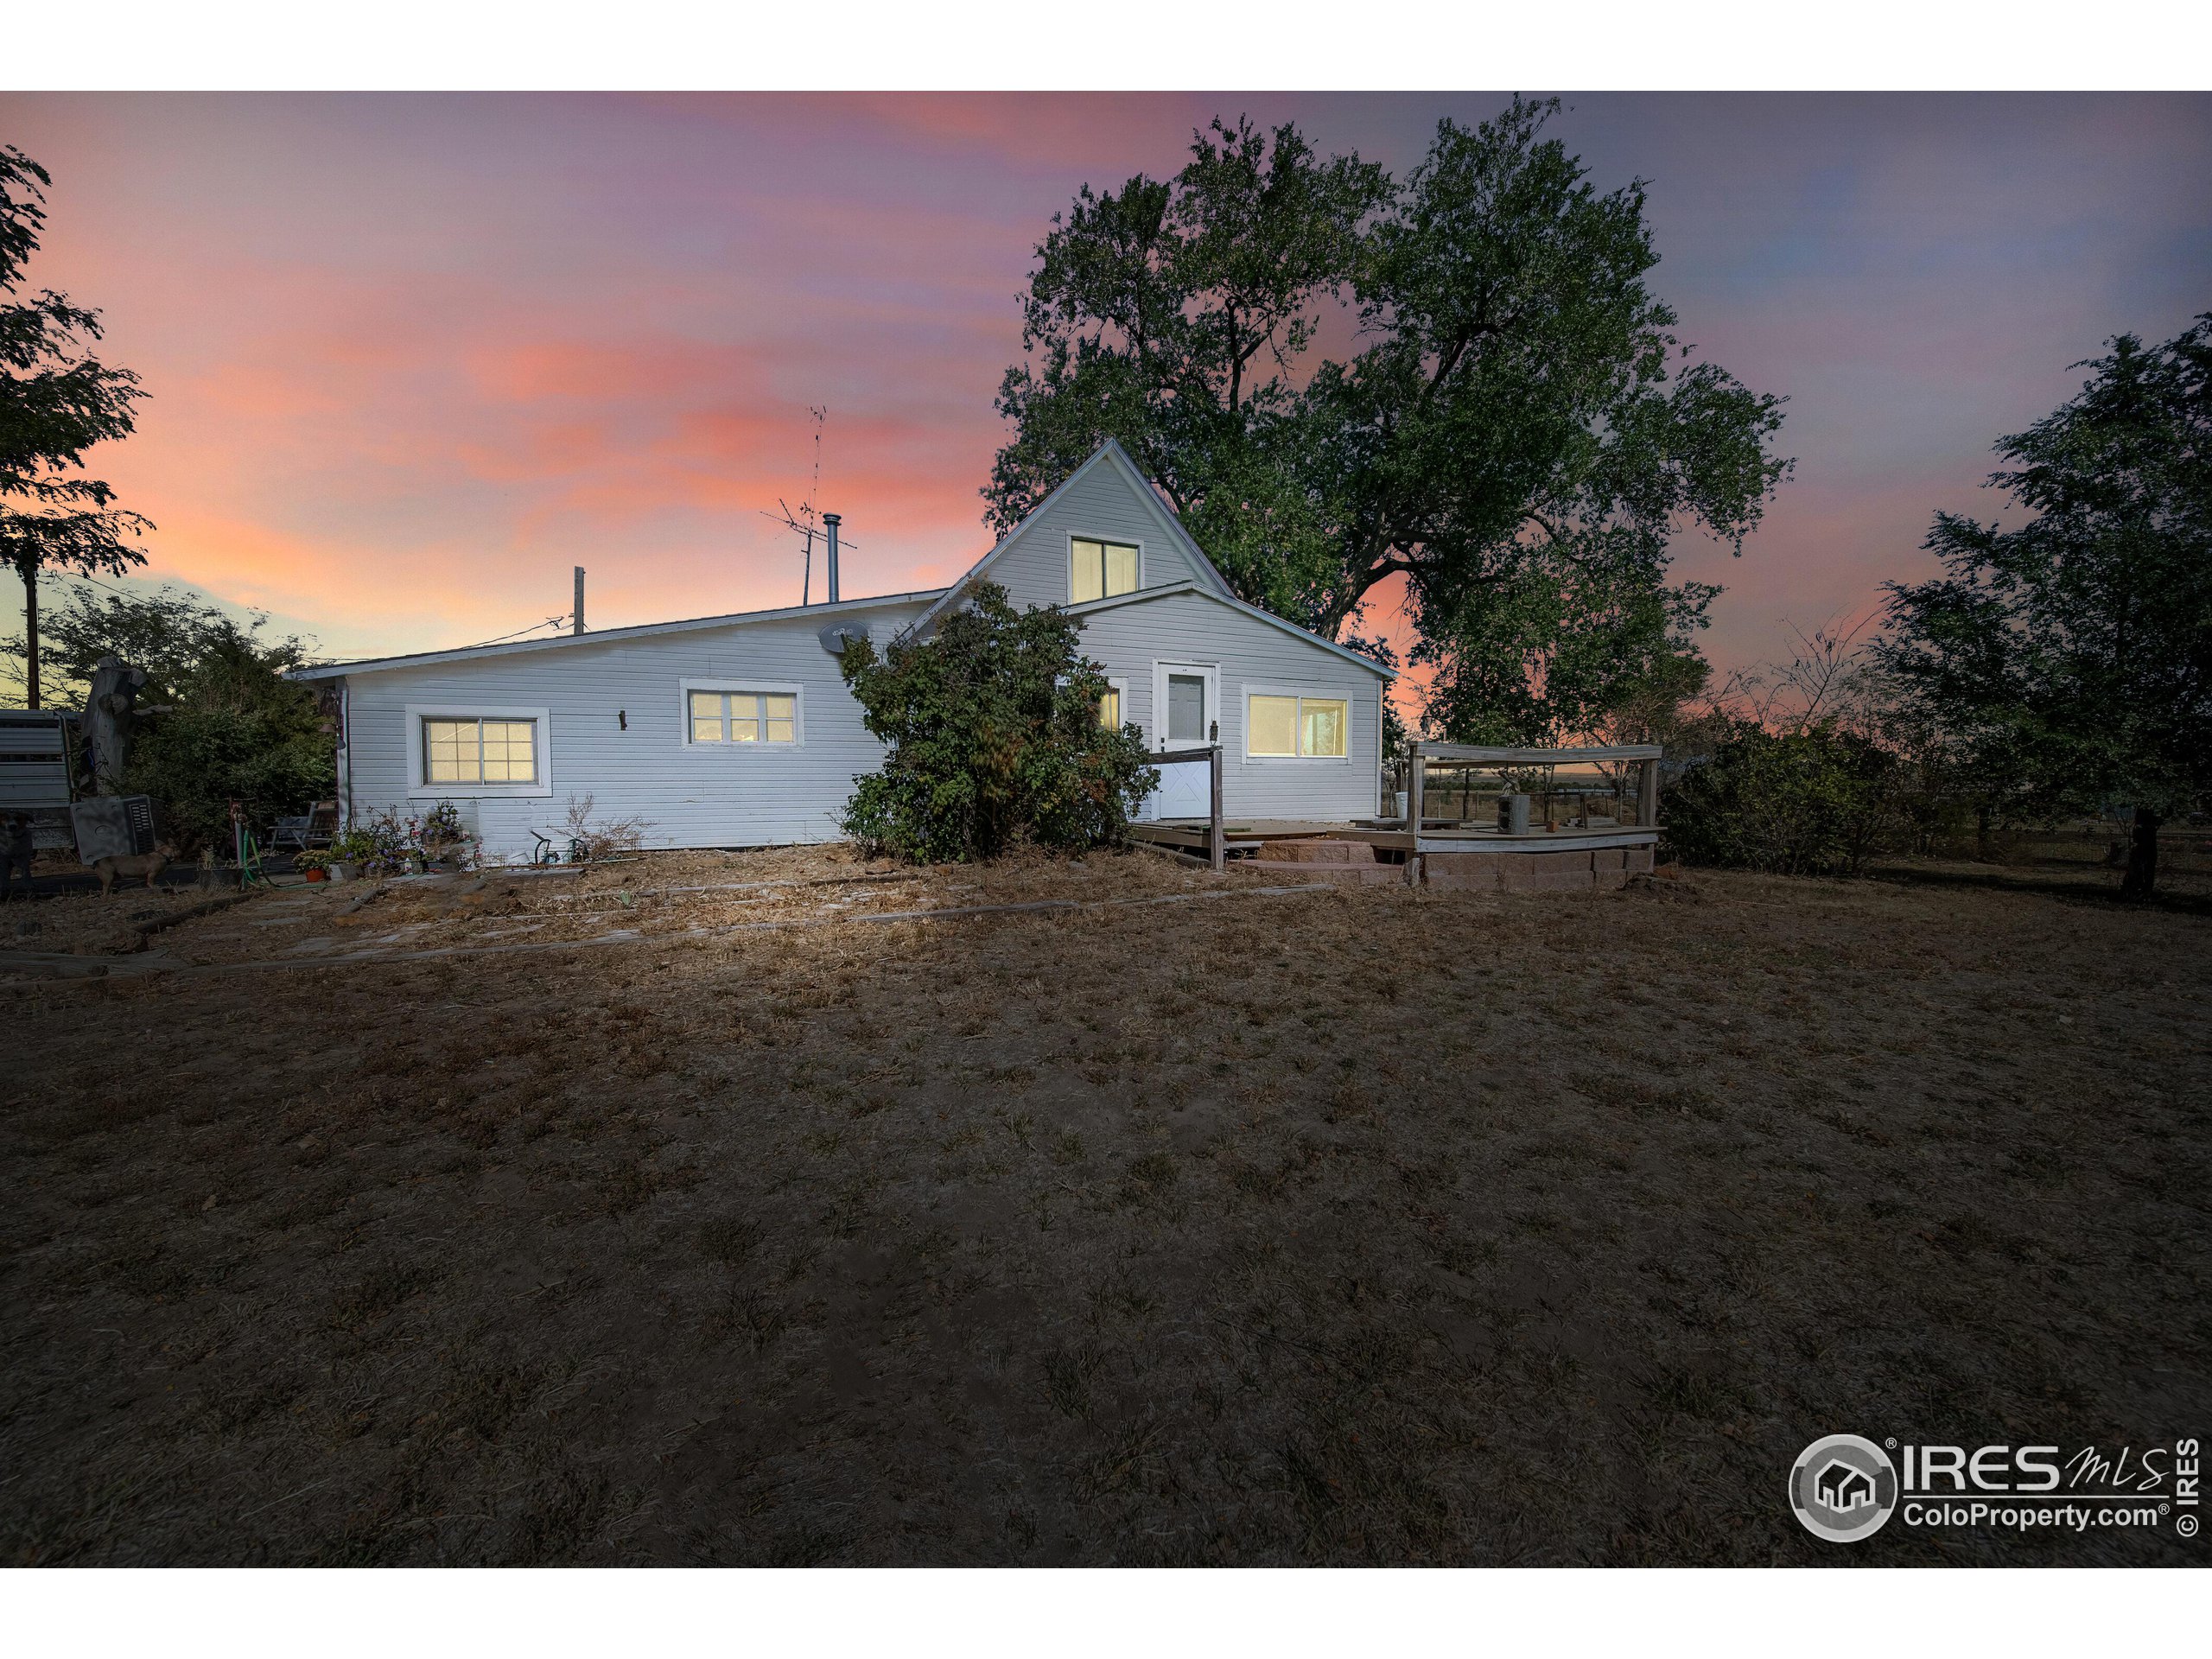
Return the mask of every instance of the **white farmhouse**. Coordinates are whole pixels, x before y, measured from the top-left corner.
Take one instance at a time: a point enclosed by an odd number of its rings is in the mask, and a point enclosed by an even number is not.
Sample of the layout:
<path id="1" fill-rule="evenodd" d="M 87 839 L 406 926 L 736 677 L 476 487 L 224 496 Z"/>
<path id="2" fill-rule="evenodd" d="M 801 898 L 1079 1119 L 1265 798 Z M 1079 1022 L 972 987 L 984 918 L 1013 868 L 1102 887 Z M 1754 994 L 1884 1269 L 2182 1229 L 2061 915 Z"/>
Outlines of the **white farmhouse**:
<path id="1" fill-rule="evenodd" d="M 834 840 L 855 777 L 880 766 L 883 753 L 838 673 L 842 636 L 860 632 L 880 645 L 907 630 L 921 638 L 976 579 L 1000 583 L 1018 607 L 1060 604 L 1083 620 L 1084 649 L 1110 678 L 1119 720 L 1140 725 L 1154 749 L 1223 746 L 1224 811 L 1236 817 L 1341 822 L 1377 811 L 1382 701 L 1390 670 L 1239 600 L 1119 445 L 1109 441 L 950 588 L 346 663 L 298 671 L 299 677 L 336 682 L 340 713 L 340 809 L 348 817 L 453 800 L 493 857 L 523 858 L 564 818 L 569 799 L 590 795 L 601 817 L 643 818 L 649 847 L 736 847 Z M 1164 820 L 1207 817 L 1206 766 L 1169 766 L 1144 816 Z"/>

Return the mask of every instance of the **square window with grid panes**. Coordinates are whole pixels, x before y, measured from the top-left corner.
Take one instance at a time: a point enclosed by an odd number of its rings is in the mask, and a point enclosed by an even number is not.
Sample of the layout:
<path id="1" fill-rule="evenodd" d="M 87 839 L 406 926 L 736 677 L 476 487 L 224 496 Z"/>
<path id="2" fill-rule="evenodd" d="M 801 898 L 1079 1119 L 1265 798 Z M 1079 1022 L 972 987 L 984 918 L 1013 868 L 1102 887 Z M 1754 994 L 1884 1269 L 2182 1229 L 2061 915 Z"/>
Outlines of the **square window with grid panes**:
<path id="1" fill-rule="evenodd" d="M 526 785 L 537 782 L 535 720 L 427 716 L 423 721 L 424 785 L 503 784 Z"/>
<path id="2" fill-rule="evenodd" d="M 737 690 L 694 690 L 690 693 L 690 741 L 702 745 L 789 746 L 796 742 L 796 697 L 794 694 Z"/>

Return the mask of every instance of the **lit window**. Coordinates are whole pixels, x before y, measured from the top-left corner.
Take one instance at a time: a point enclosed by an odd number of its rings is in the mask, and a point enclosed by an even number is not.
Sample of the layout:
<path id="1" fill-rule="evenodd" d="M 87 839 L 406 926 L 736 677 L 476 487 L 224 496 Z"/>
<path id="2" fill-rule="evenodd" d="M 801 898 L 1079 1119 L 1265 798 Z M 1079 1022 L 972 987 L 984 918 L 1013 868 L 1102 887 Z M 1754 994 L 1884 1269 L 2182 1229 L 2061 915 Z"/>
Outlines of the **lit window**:
<path id="1" fill-rule="evenodd" d="M 1077 603 L 1135 592 L 1137 586 L 1138 549 L 1132 545 L 1077 537 L 1072 543 L 1071 602 Z"/>
<path id="2" fill-rule="evenodd" d="M 536 721 L 427 717 L 423 721 L 424 784 L 534 784 L 536 780 Z"/>
<path id="3" fill-rule="evenodd" d="M 1344 700 L 1303 699 L 1300 704 L 1300 753 L 1309 757 L 1343 758 L 1346 753 L 1347 704 Z"/>
<path id="4" fill-rule="evenodd" d="M 1122 723 L 1121 707 L 1121 691 L 1116 688 L 1109 688 L 1101 697 L 1099 706 L 1099 724 L 1109 729 L 1118 729 Z"/>
<path id="5" fill-rule="evenodd" d="M 1348 753 L 1348 702 L 1345 699 L 1253 694 L 1248 700 L 1248 753 L 1260 757 L 1302 758 L 1344 758 Z"/>
<path id="6" fill-rule="evenodd" d="M 690 741 L 695 744 L 791 745 L 796 742 L 796 696 L 786 693 L 693 690 L 689 695 Z"/>

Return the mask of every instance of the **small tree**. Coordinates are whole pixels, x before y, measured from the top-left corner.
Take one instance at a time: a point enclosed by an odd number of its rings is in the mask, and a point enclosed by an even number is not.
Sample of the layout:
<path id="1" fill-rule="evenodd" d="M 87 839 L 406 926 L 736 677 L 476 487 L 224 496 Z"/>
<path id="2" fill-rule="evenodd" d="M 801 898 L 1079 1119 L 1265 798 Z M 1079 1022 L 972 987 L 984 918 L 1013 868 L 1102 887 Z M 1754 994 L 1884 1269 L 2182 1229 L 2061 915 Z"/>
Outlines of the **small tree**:
<path id="1" fill-rule="evenodd" d="M 1102 725 L 1098 711 L 1109 687 L 1099 668 L 1079 653 L 1079 624 L 1056 607 L 1016 612 L 1001 588 L 982 583 L 926 642 L 893 642 L 880 656 L 865 639 L 850 641 L 842 660 L 842 675 L 861 707 L 867 728 L 890 747 L 880 772 L 860 776 L 842 822 L 848 833 L 866 849 L 926 861 L 962 861 L 995 856 L 1023 841 L 1063 851 L 1125 844 L 1133 810 L 1159 784 L 1138 727 Z"/>
<path id="2" fill-rule="evenodd" d="M 2200 805 L 2212 792 L 2212 313 L 2171 342 L 2146 349 L 2134 335 L 2117 336 L 2079 395 L 2026 431 L 2000 440 L 1998 452 L 2018 464 L 1988 480 L 2036 516 L 2014 530 L 1942 512 L 1924 545 L 1941 557 L 1948 574 L 1926 584 L 1890 584 L 1894 637 L 1881 649 L 1886 664 L 1910 687 L 1933 721 L 1963 743 L 1977 776 L 2015 779 L 2020 805 L 2050 814 L 2132 805 L 2135 829 L 2122 893 L 2147 898 L 2155 887 L 2158 826 L 2162 817 Z"/>
<path id="3" fill-rule="evenodd" d="M 49 290 L 19 298 L 23 267 L 38 246 L 47 171 L 14 147 L 0 145 L 0 553 L 24 583 L 24 695 L 29 709 L 41 706 L 38 576 L 43 568 L 118 574 L 143 559 L 126 541 L 152 526 L 137 515 L 117 507 L 107 483 L 81 475 L 85 453 L 98 442 L 127 436 L 134 429 L 132 405 L 143 394 L 130 372 L 103 366 L 84 346 L 101 336 L 99 315 Z"/>

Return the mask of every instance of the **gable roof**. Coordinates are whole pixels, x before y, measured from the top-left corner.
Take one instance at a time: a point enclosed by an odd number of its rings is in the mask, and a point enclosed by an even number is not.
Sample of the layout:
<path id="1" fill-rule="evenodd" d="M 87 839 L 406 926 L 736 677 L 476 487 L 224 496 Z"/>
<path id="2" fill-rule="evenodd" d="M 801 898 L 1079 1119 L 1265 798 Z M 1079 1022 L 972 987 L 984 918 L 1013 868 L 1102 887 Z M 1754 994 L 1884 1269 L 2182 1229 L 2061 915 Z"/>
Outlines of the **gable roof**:
<path id="1" fill-rule="evenodd" d="M 323 679 L 395 668 L 419 666 L 587 645 L 613 644 L 639 638 L 731 626 L 845 613 L 863 609 L 938 600 L 949 589 L 931 589 L 899 594 L 664 622 L 555 636 L 550 638 L 341 662 L 290 670 L 287 677 L 295 679 Z"/>
<path id="2" fill-rule="evenodd" d="M 1332 653 L 1357 666 L 1388 680 L 1398 677 L 1398 671 L 1231 594 L 1214 592 L 1195 582 L 1185 581 L 1066 607 L 1067 613 L 1080 618 L 1110 609 L 1186 594 L 1227 607 Z"/>
<path id="3" fill-rule="evenodd" d="M 1117 441 L 1110 437 L 1102 442 L 1088 458 L 1045 498 L 914 622 L 912 632 L 918 638 L 954 599 L 979 578 L 1063 495 L 1102 465 L 1120 473 L 1166 537 L 1210 582 L 1213 589 L 1221 596 L 1233 596 L 1233 590 Z"/>

